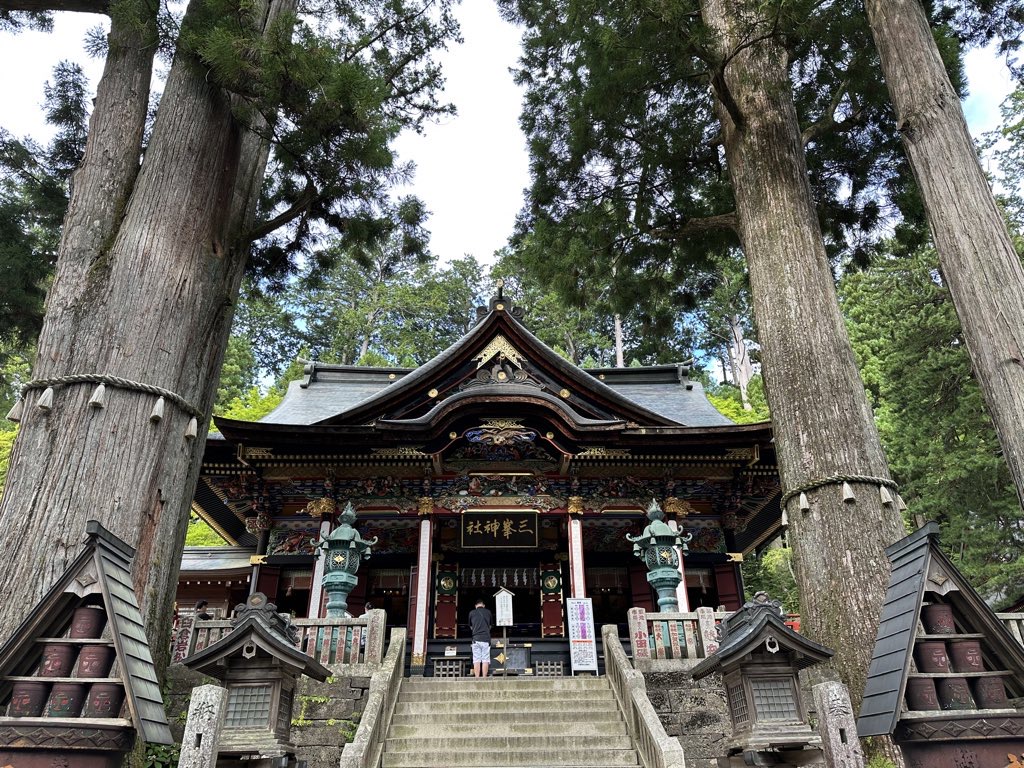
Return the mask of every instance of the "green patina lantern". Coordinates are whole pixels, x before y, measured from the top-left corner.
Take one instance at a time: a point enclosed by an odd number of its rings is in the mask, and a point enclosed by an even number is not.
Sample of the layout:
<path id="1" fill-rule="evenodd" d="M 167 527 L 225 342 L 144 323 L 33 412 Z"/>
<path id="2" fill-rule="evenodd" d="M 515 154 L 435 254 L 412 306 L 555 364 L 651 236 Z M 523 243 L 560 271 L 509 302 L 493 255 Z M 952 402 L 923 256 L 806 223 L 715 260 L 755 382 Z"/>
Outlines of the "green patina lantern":
<path id="1" fill-rule="evenodd" d="M 681 579 L 679 568 L 680 561 L 677 546 L 685 553 L 692 535 L 675 531 L 664 521 L 665 515 L 657 501 L 653 499 L 647 510 L 647 516 L 650 522 L 641 535 L 634 537 L 627 534 L 625 538 L 633 544 L 633 553 L 645 563 L 649 571 L 647 579 L 658 595 L 658 604 L 661 612 L 674 612 L 679 610 L 676 591 Z"/>
<path id="2" fill-rule="evenodd" d="M 347 598 L 358 582 L 356 574 L 361 560 L 370 558 L 371 548 L 378 542 L 376 537 L 371 541 L 363 540 L 352 525 L 356 519 L 356 513 L 350 501 L 339 517 L 340 523 L 328 536 L 314 543 L 327 559 L 324 572 L 323 586 L 328 596 L 327 618 L 344 618 L 348 616 L 347 607 Z"/>

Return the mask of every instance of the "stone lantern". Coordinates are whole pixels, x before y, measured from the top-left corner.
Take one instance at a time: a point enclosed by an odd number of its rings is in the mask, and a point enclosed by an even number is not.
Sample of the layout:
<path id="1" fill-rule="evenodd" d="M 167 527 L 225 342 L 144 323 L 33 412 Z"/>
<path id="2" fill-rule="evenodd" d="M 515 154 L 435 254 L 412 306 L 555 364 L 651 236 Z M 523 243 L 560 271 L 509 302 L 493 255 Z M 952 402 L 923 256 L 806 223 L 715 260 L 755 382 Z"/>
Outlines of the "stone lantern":
<path id="1" fill-rule="evenodd" d="M 755 756 L 771 753 L 770 764 L 811 765 L 821 759 L 820 738 L 811 728 L 800 695 L 799 670 L 829 659 L 835 652 L 799 634 L 786 625 L 780 603 L 759 592 L 738 611 L 726 618 L 720 626 L 721 644 L 717 652 L 705 659 L 692 670 L 693 679 L 698 680 L 716 672 L 721 673 L 733 727 L 733 737 L 729 744 L 729 757 L 719 761 L 720 765 L 764 764 L 764 760 L 755 760 Z"/>
<path id="2" fill-rule="evenodd" d="M 356 519 L 356 513 L 350 501 L 339 516 L 340 523 L 328 536 L 316 542 L 316 547 L 327 557 L 323 586 L 328 595 L 327 610 L 327 618 L 344 618 L 348 616 L 347 607 L 347 598 L 358 582 L 356 574 L 361 560 L 370 558 L 371 548 L 378 542 L 376 537 L 371 541 L 363 540 L 352 525 Z"/>
<path id="3" fill-rule="evenodd" d="M 641 535 L 634 537 L 626 535 L 627 540 L 633 543 L 633 553 L 644 562 L 648 569 L 648 581 L 658 594 L 658 604 L 661 612 L 674 612 L 678 610 L 676 591 L 681 579 L 679 568 L 680 561 L 677 546 L 685 552 L 692 535 L 675 531 L 664 521 L 665 515 L 657 501 L 653 499 L 646 512 L 650 522 Z"/>
<path id="4" fill-rule="evenodd" d="M 305 674 L 323 683 L 331 671 L 295 646 L 297 632 L 287 615 L 278 614 L 276 605 L 269 603 L 265 594 L 256 592 L 236 608 L 231 631 L 215 643 L 182 660 L 185 666 L 220 680 L 228 691 L 224 726 L 217 749 L 221 761 L 244 760 L 246 765 L 294 765 L 295 747 L 291 740 L 292 711 L 299 677 Z"/>

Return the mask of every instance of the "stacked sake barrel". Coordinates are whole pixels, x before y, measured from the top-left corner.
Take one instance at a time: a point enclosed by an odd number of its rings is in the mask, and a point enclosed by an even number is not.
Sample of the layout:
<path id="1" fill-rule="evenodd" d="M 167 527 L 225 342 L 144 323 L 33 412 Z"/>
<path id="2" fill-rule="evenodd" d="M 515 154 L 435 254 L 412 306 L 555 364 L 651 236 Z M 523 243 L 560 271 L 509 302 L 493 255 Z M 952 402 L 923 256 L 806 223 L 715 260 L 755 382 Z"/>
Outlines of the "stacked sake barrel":
<path id="1" fill-rule="evenodd" d="M 915 645 L 915 659 L 917 671 L 908 677 L 906 694 L 907 708 L 913 711 L 997 709 L 1008 707 L 1004 681 L 1007 671 L 991 669 L 987 666 L 983 635 L 959 631 L 952 604 L 936 600 L 923 606 L 921 616 L 924 633 L 918 635 Z"/>
<path id="2" fill-rule="evenodd" d="M 108 677 L 115 662 L 115 649 L 112 641 L 101 639 L 108 618 L 102 605 L 83 605 L 74 611 L 70 624 L 63 636 L 35 640 L 42 648 L 40 664 L 34 676 L 12 678 L 12 694 L 8 713 L 10 717 L 83 718 L 118 718 L 124 701 L 124 685 L 118 677 Z"/>

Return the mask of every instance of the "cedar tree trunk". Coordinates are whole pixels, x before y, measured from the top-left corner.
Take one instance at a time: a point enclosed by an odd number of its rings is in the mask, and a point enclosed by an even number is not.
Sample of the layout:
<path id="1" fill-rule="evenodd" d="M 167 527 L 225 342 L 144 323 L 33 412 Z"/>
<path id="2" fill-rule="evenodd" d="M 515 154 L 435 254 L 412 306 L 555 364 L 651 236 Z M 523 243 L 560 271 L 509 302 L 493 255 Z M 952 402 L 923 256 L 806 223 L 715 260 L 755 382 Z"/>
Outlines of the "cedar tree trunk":
<path id="1" fill-rule="evenodd" d="M 703 0 L 703 17 L 717 39 L 717 70 L 712 79 L 728 167 L 736 199 L 741 241 L 746 253 L 783 489 L 789 489 L 839 473 L 889 478 L 889 471 L 839 309 L 832 277 L 813 204 L 784 50 L 758 14 L 755 0 Z M 882 505 L 877 484 L 853 484 L 857 501 L 843 503 L 841 485 L 827 485 L 808 492 L 810 511 L 802 513 L 797 496 L 787 506 L 806 633 L 836 651 L 833 665 L 859 707 L 889 572 L 884 548 L 905 534 L 897 509 Z"/>
<path id="2" fill-rule="evenodd" d="M 942 271 L 961 322 L 968 351 L 1022 505 L 1024 501 L 1024 337 L 1024 272 L 982 169 L 957 96 L 949 80 L 919 0 L 865 0 L 865 6 L 908 158 L 920 189 Z"/>
<path id="3" fill-rule="evenodd" d="M 115 44 L 118 14 L 114 14 L 111 53 L 99 89 L 83 166 L 76 176 L 54 282 L 49 294 L 33 377 L 39 379 L 75 374 L 107 374 L 168 389 L 208 414 L 211 408 L 236 296 L 248 252 L 242 233 L 248 230 L 267 157 L 266 145 L 231 116 L 230 97 L 210 83 L 202 66 L 180 49 L 172 65 L 142 166 L 138 166 L 153 47 Z M 148 637 L 159 668 L 164 665 L 182 546 L 208 419 L 200 419 L 198 438 L 185 438 L 190 415 L 168 400 L 163 420 L 152 423 L 155 395 L 108 386 L 105 408 L 88 407 L 92 384 L 57 388 L 50 411 L 36 407 L 42 390 L 28 391 L 0 511 L 0 548 L 11 554 L 0 589 L 0 627 L 10 631 L 76 555 L 88 520 L 96 519 L 137 549 L 133 576 L 146 619 Z"/>

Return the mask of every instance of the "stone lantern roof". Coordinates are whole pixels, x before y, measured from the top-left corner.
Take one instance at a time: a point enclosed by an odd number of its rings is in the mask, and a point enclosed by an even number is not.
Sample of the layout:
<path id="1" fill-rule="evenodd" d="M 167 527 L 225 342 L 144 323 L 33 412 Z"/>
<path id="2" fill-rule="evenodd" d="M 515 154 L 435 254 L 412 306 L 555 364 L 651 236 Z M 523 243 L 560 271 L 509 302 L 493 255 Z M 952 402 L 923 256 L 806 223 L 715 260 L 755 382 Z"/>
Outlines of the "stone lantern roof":
<path id="1" fill-rule="evenodd" d="M 220 680 L 224 680 L 229 669 L 229 659 L 240 657 L 248 659 L 258 655 L 271 657 L 294 676 L 305 674 L 322 682 L 332 673 L 328 668 L 296 647 L 296 629 L 278 613 L 274 604 L 268 602 L 266 596 L 261 593 L 254 593 L 246 603 L 238 606 L 232 630 L 218 641 L 184 659 L 182 663 L 190 668 Z"/>
<path id="2" fill-rule="evenodd" d="M 813 641 L 790 628 L 786 623 L 780 602 L 770 599 L 766 593 L 759 592 L 738 611 L 725 619 L 719 627 L 721 635 L 721 644 L 718 651 L 705 659 L 692 670 L 693 679 L 697 680 L 733 667 L 758 647 L 764 645 L 770 653 L 785 652 L 796 669 L 802 669 L 824 661 L 834 655 L 834 651 Z"/>

